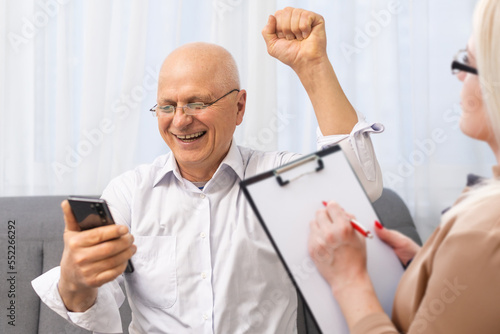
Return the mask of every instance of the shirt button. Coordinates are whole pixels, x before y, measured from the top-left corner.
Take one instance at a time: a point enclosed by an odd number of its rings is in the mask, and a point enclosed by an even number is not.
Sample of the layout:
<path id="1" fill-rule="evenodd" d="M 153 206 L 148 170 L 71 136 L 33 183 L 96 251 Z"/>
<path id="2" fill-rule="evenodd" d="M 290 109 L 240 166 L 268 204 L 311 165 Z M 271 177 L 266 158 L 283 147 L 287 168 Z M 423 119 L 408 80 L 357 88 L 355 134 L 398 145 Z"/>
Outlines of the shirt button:
<path id="1" fill-rule="evenodd" d="M 202 279 L 206 279 L 207 275 L 205 272 L 202 272 L 201 275 Z"/>
<path id="2" fill-rule="evenodd" d="M 205 194 L 201 193 L 200 196 L 200 198 L 204 199 L 206 197 Z"/>
<path id="3" fill-rule="evenodd" d="M 204 320 L 208 320 L 208 315 L 207 314 L 203 314 L 203 318 Z"/>
<path id="4" fill-rule="evenodd" d="M 203 232 L 202 233 L 201 231 L 200 236 L 203 240 L 206 236 L 207 235 Z"/>

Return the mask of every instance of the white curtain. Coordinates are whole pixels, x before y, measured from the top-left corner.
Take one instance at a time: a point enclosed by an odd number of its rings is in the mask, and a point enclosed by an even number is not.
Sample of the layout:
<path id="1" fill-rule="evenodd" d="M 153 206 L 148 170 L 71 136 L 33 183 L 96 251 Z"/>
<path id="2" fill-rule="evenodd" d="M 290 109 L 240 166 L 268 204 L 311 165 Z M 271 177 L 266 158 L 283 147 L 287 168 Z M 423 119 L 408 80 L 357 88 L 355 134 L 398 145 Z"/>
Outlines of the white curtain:
<path id="1" fill-rule="evenodd" d="M 227 48 L 234 56 L 239 66 L 243 86 L 248 92 L 248 104 L 244 122 L 237 130 L 235 137 L 239 144 L 265 150 L 285 150 L 308 153 L 315 150 L 315 118 L 309 101 L 299 81 L 290 69 L 268 56 L 261 33 L 269 15 L 286 6 L 300 7 L 320 13 L 326 18 L 329 56 L 347 95 L 357 110 L 369 120 L 384 123 L 385 133 L 372 137 L 384 175 L 385 186 L 396 190 L 406 201 L 416 220 L 418 229 L 425 240 L 439 221 L 440 211 L 450 205 L 462 189 L 468 171 L 490 177 L 494 159 L 484 144 L 467 139 L 458 128 L 460 82 L 450 74 L 450 62 L 456 51 L 464 47 L 471 32 L 471 21 L 475 0 L 402 1 L 394 0 L 351 1 L 339 0 L 212 0 L 148 0 L 0 0 L 0 184 L 0 196 L 64 194 L 99 194 L 111 178 L 168 151 L 156 128 L 156 121 L 147 110 L 155 104 L 158 70 L 164 57 L 175 48 L 187 42 L 200 41 L 214 42 Z"/>

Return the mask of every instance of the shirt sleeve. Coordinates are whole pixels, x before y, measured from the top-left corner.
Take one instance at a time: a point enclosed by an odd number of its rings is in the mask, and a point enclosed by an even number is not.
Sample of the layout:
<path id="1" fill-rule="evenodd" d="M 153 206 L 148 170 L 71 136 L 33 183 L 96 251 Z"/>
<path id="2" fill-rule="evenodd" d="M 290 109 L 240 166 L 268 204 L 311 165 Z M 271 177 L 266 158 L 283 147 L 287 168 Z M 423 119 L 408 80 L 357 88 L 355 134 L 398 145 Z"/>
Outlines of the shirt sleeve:
<path id="1" fill-rule="evenodd" d="M 110 210 L 113 218 L 116 224 L 126 225 L 131 229 L 131 201 L 133 197 L 134 187 L 136 180 L 136 176 L 135 171 L 129 171 L 113 179 L 104 190 L 101 196 L 102 199 L 105 199 Z"/>
<path id="2" fill-rule="evenodd" d="M 71 323 L 95 333 L 122 333 L 121 319 L 119 309 L 125 298 L 117 280 L 105 284 L 98 289 L 98 294 L 95 304 L 85 312 L 71 312 L 67 310 L 58 291 L 58 284 L 60 276 L 60 267 L 56 267 L 38 277 L 31 282 L 32 286 L 43 302 L 51 309 Z"/>
<path id="3" fill-rule="evenodd" d="M 379 123 L 368 123 L 361 117 L 359 121 L 354 127 L 350 134 L 333 135 L 329 136 L 323 136 L 319 128 L 317 130 L 317 140 L 318 150 L 326 148 L 336 144 L 339 144 L 357 175 L 369 198 L 373 202 L 380 197 L 383 189 L 383 183 L 381 171 L 373 147 L 370 137 L 370 133 L 380 133 L 384 131 L 383 125 Z"/>

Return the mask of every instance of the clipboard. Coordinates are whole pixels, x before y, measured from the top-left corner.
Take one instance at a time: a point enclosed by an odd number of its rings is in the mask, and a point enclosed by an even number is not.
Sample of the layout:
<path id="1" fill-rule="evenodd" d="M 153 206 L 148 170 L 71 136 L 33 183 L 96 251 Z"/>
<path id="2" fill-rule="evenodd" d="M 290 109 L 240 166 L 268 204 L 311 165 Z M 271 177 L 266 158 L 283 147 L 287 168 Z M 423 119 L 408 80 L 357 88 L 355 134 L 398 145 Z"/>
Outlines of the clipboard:
<path id="1" fill-rule="evenodd" d="M 346 211 L 355 215 L 357 220 L 370 230 L 374 237 L 366 240 L 367 250 L 367 268 L 376 292 L 384 310 L 390 317 L 396 289 L 404 270 L 399 260 L 391 248 L 384 243 L 376 236 L 373 225 L 378 218 L 369 199 L 340 146 L 336 145 L 311 154 L 278 168 L 241 181 L 240 184 L 245 195 L 297 289 L 311 313 L 317 328 L 324 333 L 349 333 L 347 324 L 339 306 L 332 294 L 329 286 L 316 268 L 308 253 L 307 246 L 309 234 L 309 223 L 314 217 L 316 211 L 323 206 L 322 201 L 336 200 Z"/>

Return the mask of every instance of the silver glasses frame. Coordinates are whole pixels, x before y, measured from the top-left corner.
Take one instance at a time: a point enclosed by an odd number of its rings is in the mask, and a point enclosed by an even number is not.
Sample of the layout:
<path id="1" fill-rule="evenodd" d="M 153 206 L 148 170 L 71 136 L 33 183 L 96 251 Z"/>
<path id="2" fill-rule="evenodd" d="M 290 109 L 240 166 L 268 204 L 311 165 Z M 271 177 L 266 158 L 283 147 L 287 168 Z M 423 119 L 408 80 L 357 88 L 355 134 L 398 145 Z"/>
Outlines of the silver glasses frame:
<path id="1" fill-rule="evenodd" d="M 202 113 L 206 109 L 222 99 L 230 94 L 234 92 L 240 92 L 240 89 L 233 89 L 219 98 L 212 102 L 206 104 L 202 102 L 189 103 L 183 106 L 172 106 L 174 105 L 159 106 L 156 103 L 150 110 L 153 114 L 153 116 L 160 117 L 173 115 L 178 108 L 182 109 L 183 113 L 187 115 L 196 115 Z"/>

